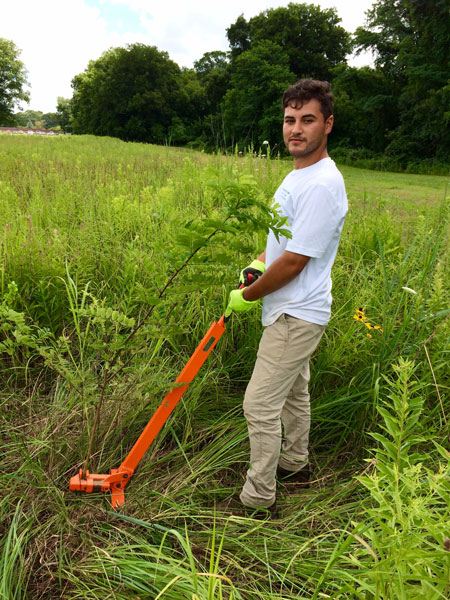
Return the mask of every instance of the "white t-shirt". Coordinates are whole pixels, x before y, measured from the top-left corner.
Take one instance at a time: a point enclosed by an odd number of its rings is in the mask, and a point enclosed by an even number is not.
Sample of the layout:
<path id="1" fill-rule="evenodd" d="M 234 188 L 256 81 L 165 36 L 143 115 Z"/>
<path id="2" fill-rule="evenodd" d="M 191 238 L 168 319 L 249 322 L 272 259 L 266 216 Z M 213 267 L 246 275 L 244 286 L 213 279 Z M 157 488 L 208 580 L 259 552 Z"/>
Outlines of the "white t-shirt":
<path id="1" fill-rule="evenodd" d="M 272 324 L 284 313 L 303 320 L 325 326 L 330 319 L 332 298 L 331 293 L 331 272 L 348 206 L 344 181 L 333 160 L 327 157 L 306 168 L 294 170 L 287 175 L 274 195 L 275 203 L 280 205 L 279 213 L 288 218 L 288 228 L 292 234 L 292 239 L 281 236 L 278 242 L 273 232 L 269 232 L 266 249 L 266 270 L 285 250 L 311 257 L 299 275 L 280 289 L 264 297 L 263 301 L 262 322 L 265 327 Z"/>

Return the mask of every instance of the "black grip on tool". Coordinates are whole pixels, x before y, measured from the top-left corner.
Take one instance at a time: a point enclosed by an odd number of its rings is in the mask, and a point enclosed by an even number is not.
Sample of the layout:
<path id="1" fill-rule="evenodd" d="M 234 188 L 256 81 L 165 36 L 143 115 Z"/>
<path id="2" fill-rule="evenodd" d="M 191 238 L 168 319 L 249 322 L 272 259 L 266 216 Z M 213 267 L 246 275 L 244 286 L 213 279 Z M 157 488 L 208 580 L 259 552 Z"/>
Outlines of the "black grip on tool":
<path id="1" fill-rule="evenodd" d="M 251 280 L 255 279 L 256 280 L 257 278 L 253 276 L 255 275 L 249 274 L 248 275 L 248 285 L 250 285 L 254 282 Z M 238 289 L 241 289 L 249 286 L 245 286 L 245 284 L 243 283 L 241 283 L 238 287 Z"/>

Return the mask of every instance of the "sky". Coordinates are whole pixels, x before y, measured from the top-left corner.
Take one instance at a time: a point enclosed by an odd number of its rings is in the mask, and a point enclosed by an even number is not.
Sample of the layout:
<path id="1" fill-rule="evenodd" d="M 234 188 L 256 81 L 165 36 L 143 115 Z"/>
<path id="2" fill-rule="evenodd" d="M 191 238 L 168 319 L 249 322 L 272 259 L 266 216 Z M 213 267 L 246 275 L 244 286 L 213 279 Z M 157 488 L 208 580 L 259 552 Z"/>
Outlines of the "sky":
<path id="1" fill-rule="evenodd" d="M 266 9 L 289 5 L 290 0 L 166 0 L 25 0 L 19 1 L 1 0 L 0 37 L 12 40 L 21 51 L 20 58 L 28 71 L 31 99 L 29 105 L 23 103 L 19 108 L 55 112 L 58 95 L 69 99 L 72 95 L 71 80 L 75 75 L 84 71 L 90 60 L 96 60 L 107 48 L 139 43 L 155 46 L 161 51 L 165 51 L 181 67 L 191 67 L 205 52 L 229 49 L 225 31 L 242 13 L 247 20 Z M 341 20 L 341 24 L 347 31 L 352 32 L 365 21 L 365 13 L 376 0 L 304 0 L 324 8 L 335 7 Z M 355 67 L 373 63 L 370 54 L 349 58 L 349 63 Z"/>

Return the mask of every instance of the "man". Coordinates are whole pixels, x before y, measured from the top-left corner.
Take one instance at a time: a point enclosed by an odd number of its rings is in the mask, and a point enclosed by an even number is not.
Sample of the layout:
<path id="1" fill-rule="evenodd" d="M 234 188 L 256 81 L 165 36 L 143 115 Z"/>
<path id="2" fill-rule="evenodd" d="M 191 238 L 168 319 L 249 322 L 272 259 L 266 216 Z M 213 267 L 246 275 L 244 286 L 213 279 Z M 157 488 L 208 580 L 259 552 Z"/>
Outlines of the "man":
<path id="1" fill-rule="evenodd" d="M 270 231 L 265 251 L 248 267 L 241 272 L 241 281 L 248 286 L 231 292 L 227 311 L 246 311 L 256 305 L 256 301 L 263 297 L 262 321 L 264 328 L 253 373 L 246 391 L 243 405 L 248 427 L 251 451 L 250 465 L 240 499 L 245 508 L 268 509 L 276 505 L 276 477 L 296 482 L 306 482 L 309 478 L 308 453 L 310 410 L 308 389 L 310 357 L 316 348 L 330 318 L 331 298 L 331 272 L 348 206 L 343 178 L 327 152 L 327 138 L 333 127 L 333 96 L 328 82 L 304 79 L 286 89 L 282 101 L 284 109 L 283 137 L 287 148 L 294 159 L 294 170 L 287 175 L 275 194 L 275 200 L 282 214 L 287 217 L 292 238 L 281 237 L 279 243 Z M 284 439 L 281 445 L 281 423 L 284 430 Z M 254 277 L 249 283 L 249 273 Z"/>

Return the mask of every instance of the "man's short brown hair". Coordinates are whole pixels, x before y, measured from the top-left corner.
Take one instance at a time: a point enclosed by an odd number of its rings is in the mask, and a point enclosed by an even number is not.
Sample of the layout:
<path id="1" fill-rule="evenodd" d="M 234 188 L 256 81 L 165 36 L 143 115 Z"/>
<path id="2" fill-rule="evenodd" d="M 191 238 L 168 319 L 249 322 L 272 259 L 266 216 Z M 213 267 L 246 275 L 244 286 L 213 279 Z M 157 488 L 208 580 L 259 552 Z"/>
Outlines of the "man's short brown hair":
<path id="1" fill-rule="evenodd" d="M 319 102 L 321 111 L 325 120 L 333 114 L 334 102 L 334 97 L 331 90 L 331 86 L 327 81 L 315 80 L 311 78 L 305 78 L 298 81 L 286 89 L 283 95 L 282 100 L 283 109 L 292 104 L 296 108 L 301 108 L 305 102 L 315 99 Z"/>

